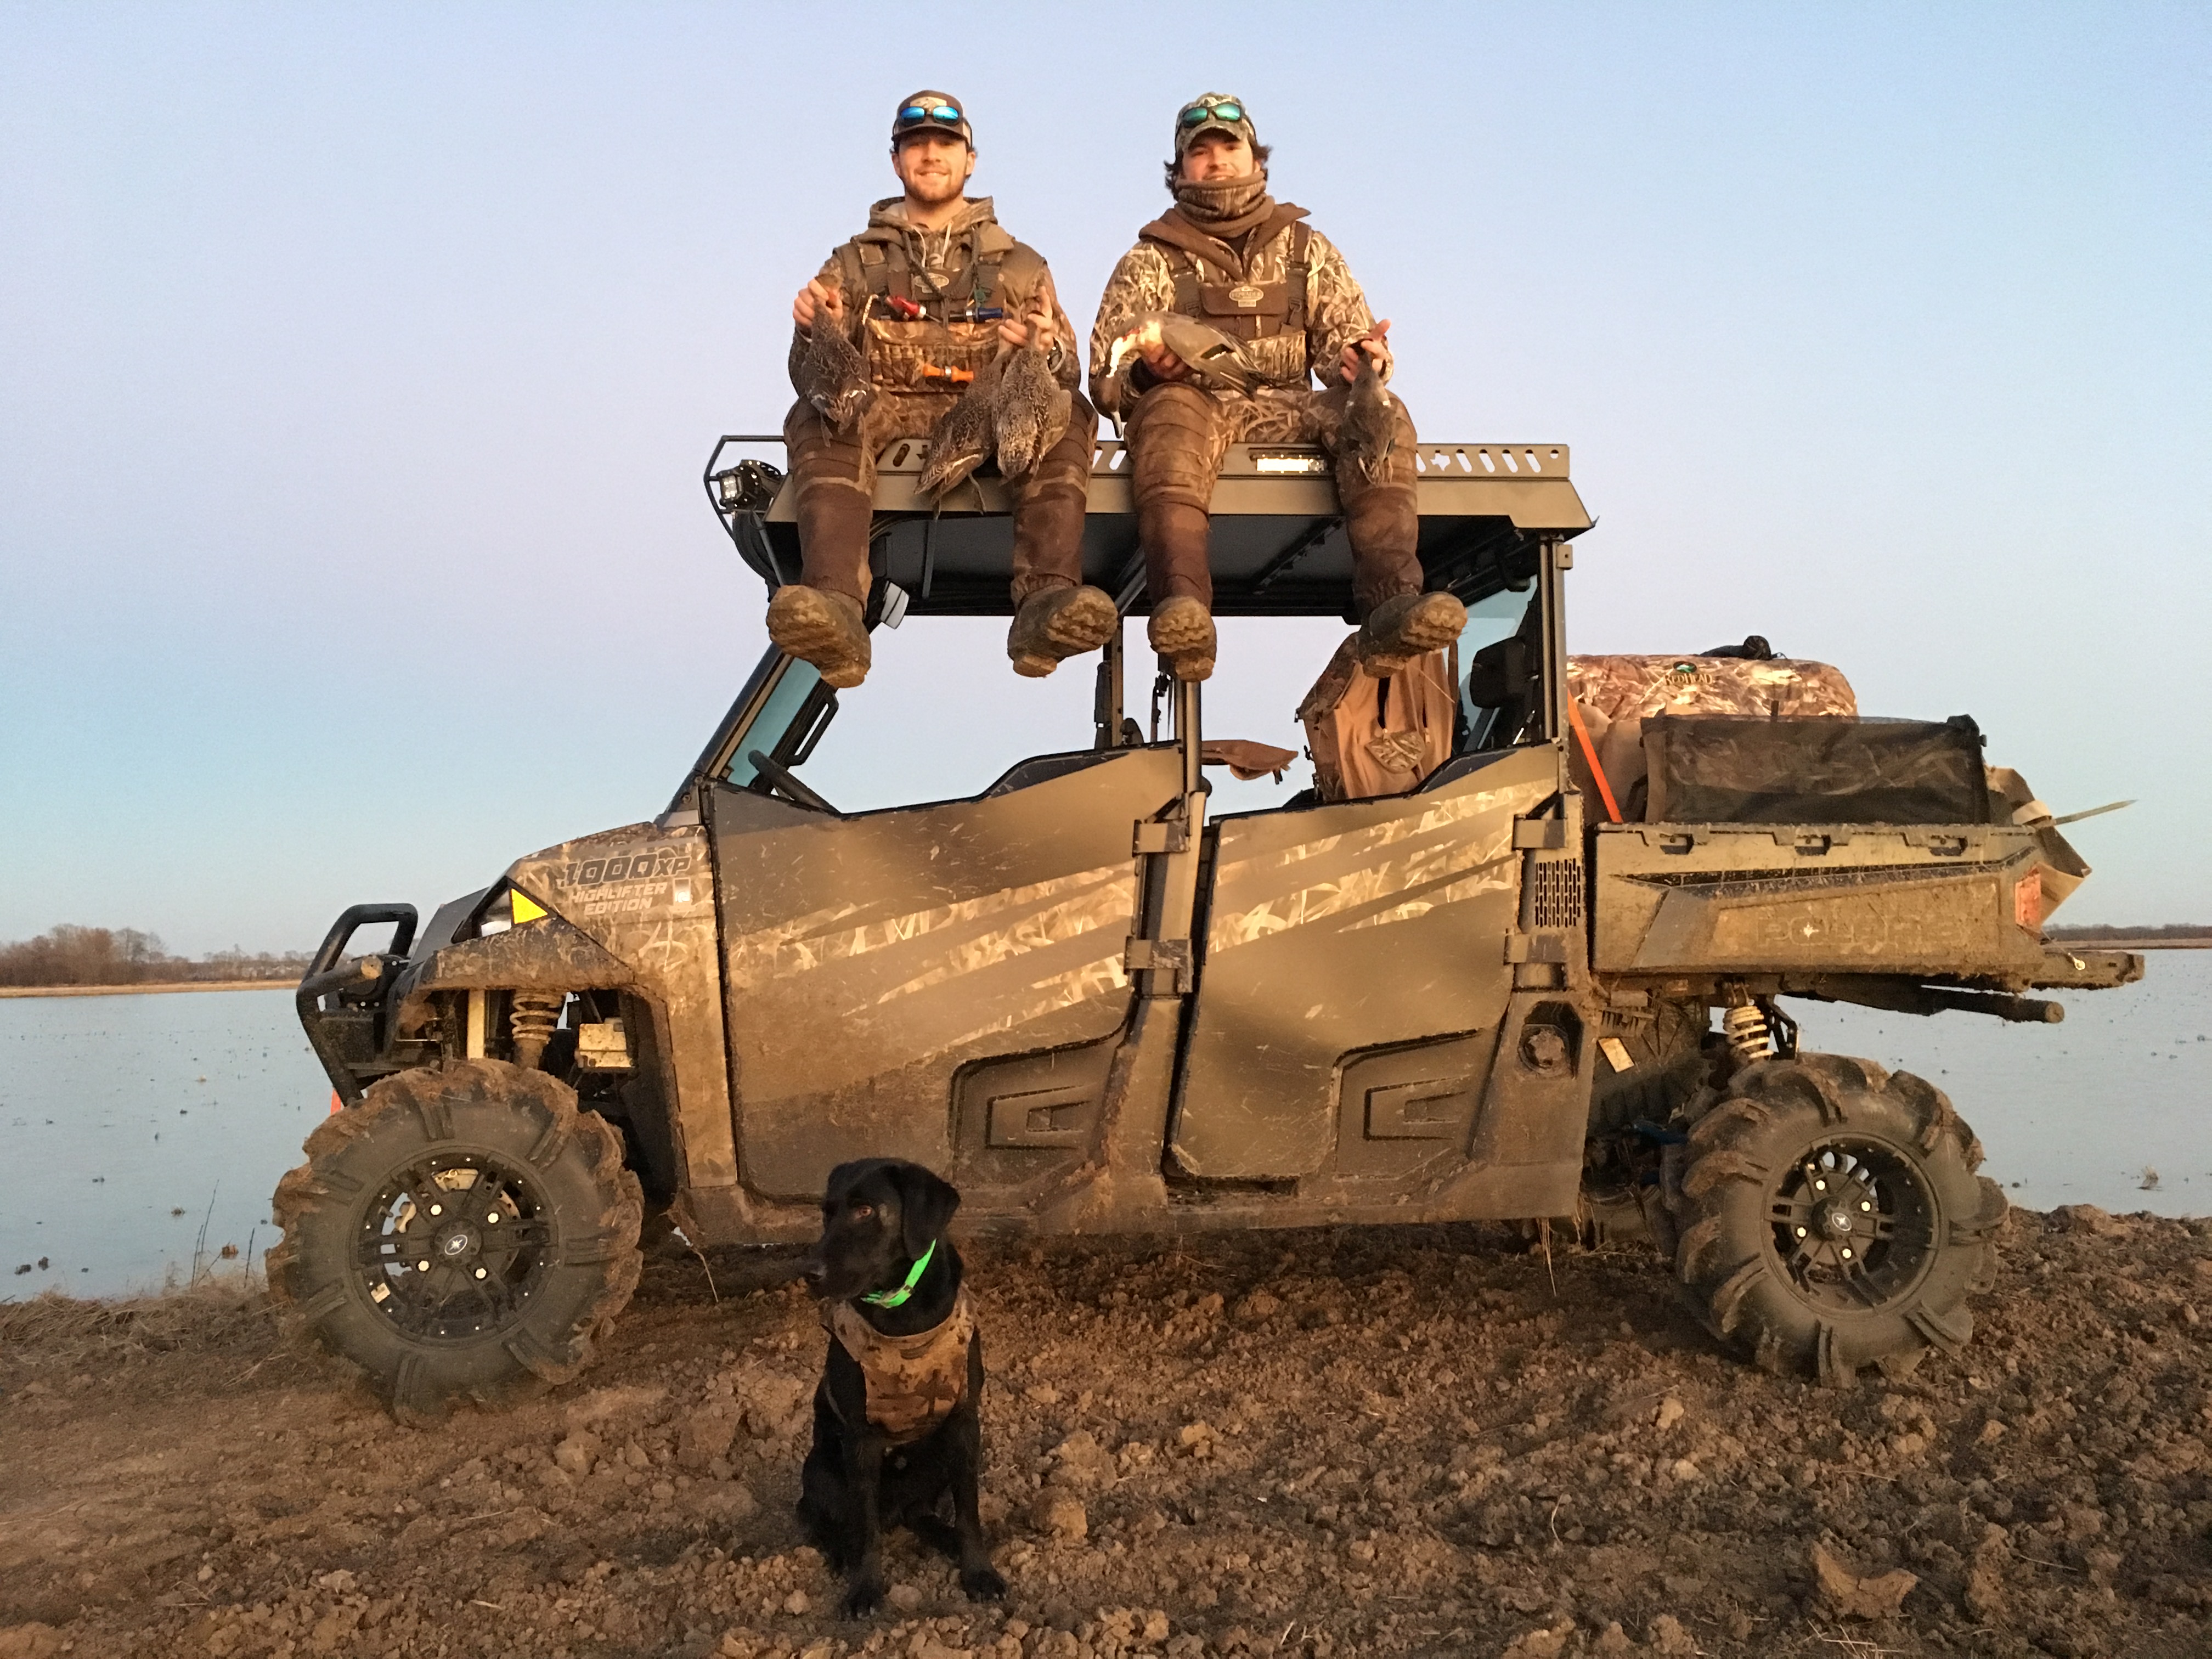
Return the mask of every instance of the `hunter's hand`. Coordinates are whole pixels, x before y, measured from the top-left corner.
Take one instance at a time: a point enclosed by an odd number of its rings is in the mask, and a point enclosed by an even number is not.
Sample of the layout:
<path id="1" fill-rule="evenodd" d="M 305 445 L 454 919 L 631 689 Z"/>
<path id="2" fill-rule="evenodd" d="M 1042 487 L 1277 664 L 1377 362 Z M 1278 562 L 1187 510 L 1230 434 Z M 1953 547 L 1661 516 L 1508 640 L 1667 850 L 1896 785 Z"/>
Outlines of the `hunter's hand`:
<path id="1" fill-rule="evenodd" d="M 842 297 L 837 290 L 817 280 L 811 280 L 796 295 L 793 309 L 793 321 L 799 328 L 811 332 L 818 307 L 825 311 L 833 321 L 842 322 L 843 316 Z"/>
<path id="2" fill-rule="evenodd" d="M 1007 346 L 1018 349 L 1028 344 L 1034 330 L 1038 349 L 1049 353 L 1055 342 L 1056 328 L 1051 315 L 1042 312 L 1033 312 L 1020 321 L 1010 317 L 1000 320 L 998 331 L 1000 340 Z"/>
<path id="3" fill-rule="evenodd" d="M 1341 355 L 1341 376 L 1347 384 L 1357 379 L 1361 365 L 1360 354 L 1364 351 L 1375 361 L 1379 375 L 1387 381 L 1394 367 L 1394 358 L 1389 348 L 1386 337 L 1391 322 L 1386 319 L 1376 324 L 1369 334 L 1345 347 Z"/>
<path id="4" fill-rule="evenodd" d="M 1139 353 L 1148 371 L 1158 380 L 1163 381 L 1185 381 L 1191 378 L 1192 371 L 1185 362 L 1158 340 L 1148 339 L 1139 343 Z"/>

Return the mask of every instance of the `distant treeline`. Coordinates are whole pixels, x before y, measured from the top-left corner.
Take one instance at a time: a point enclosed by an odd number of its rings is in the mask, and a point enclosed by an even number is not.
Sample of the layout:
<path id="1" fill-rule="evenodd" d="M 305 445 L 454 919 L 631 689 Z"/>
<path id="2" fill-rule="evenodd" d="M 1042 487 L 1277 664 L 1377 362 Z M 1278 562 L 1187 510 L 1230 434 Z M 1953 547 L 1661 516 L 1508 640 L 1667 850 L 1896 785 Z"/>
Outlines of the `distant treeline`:
<path id="1" fill-rule="evenodd" d="M 2170 924 L 2160 926 L 2134 927 L 2112 925 L 2098 925 L 2051 927 L 2045 930 L 2045 937 L 2051 941 L 2090 943 L 2119 939 L 2191 939 L 2212 938 L 2212 924 Z"/>
<path id="2" fill-rule="evenodd" d="M 262 980 L 295 982 L 303 975 L 310 957 L 304 952 L 248 954 L 239 949 L 209 953 L 198 960 L 170 955 L 158 935 L 131 929 L 109 929 L 61 925 L 34 939 L 0 945 L 0 987 L 94 986 Z"/>

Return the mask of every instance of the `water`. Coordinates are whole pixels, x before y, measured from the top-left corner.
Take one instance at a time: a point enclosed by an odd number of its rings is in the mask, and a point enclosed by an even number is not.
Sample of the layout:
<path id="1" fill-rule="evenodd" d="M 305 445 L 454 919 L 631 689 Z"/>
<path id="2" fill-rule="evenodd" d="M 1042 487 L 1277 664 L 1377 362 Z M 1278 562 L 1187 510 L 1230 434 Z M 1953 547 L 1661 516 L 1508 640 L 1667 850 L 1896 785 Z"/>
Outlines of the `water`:
<path id="1" fill-rule="evenodd" d="M 256 1257 L 272 1243 L 268 1197 L 327 1106 L 330 1088 L 300 1032 L 289 988 L 253 992 L 0 1000 L 0 1124 L 9 1156 L 0 1165 L 0 1299 L 56 1287 L 77 1295 L 116 1296 L 182 1280 L 228 1243 Z M 1925 1019 L 1791 1000 L 1808 1048 L 1861 1055 L 1923 1075 L 1946 1091 L 1987 1145 L 1986 1174 L 2005 1183 L 2014 1200 L 2037 1208 L 2086 1201 L 2112 1210 L 2212 1215 L 2212 951 L 2153 951 L 2145 982 L 2123 990 L 2071 996 L 2061 1026 L 2018 1026 L 1960 1013 Z M 2160 1172 L 2156 1189 L 2142 1188 L 2147 1167 Z"/>
<path id="2" fill-rule="evenodd" d="M 1921 1075 L 1944 1091 L 1984 1141 L 1988 1158 L 1981 1173 L 2002 1182 L 2014 1201 L 2038 1209 L 2084 1202 L 2111 1211 L 2195 1216 L 2212 1214 L 2212 949 L 2146 951 L 2146 979 L 2122 989 L 2057 995 L 2068 1016 L 2057 1026 L 2010 1024 L 1980 1015 L 1950 1013 L 1924 1018 L 1791 999 L 1783 1006 L 1800 1021 L 1802 1048 L 1858 1055 Z M 2160 1176 L 2155 1188 L 2144 1188 L 2149 1170 Z"/>
<path id="3" fill-rule="evenodd" d="M 75 1295 L 114 1296 L 188 1279 L 204 1229 L 202 1259 L 234 1273 L 276 1242 L 267 1208 L 277 1179 L 301 1159 L 300 1144 L 327 1110 L 331 1086 L 305 1042 L 289 987 L 270 990 L 0 1000 L 0 1125 L 7 1155 L 0 1163 L 0 1299 L 53 1288 Z M 234 1261 L 220 1258 L 222 1245 L 237 1247 Z"/>

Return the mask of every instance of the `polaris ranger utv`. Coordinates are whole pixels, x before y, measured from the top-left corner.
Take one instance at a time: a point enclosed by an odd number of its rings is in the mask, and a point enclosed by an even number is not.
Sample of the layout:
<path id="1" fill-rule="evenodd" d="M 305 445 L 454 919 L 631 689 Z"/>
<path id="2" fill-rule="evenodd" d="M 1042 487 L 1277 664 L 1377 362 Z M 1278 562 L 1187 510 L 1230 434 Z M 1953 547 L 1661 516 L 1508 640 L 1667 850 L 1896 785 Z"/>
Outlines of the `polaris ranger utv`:
<path id="1" fill-rule="evenodd" d="M 1638 785 L 1612 787 L 1566 653 L 1564 587 L 1586 515 L 1562 445 L 1424 444 L 1419 489 L 1426 580 L 1466 602 L 1468 633 L 1440 662 L 1450 710 L 1441 748 L 1394 794 L 1322 787 L 1269 809 L 1210 818 L 1200 686 L 1154 682 L 1149 730 L 1131 718 L 1121 640 L 1099 666 L 1094 726 L 968 798 L 844 814 L 802 776 L 841 700 L 808 665 L 769 650 L 658 817 L 529 854 L 419 927 L 412 905 L 356 905 L 334 923 L 297 994 L 301 1017 L 338 1100 L 276 1192 L 270 1285 L 331 1349 L 362 1366 L 404 1421 L 434 1418 L 449 1398 L 575 1374 L 635 1287 L 648 1196 L 698 1245 L 806 1238 L 830 1167 L 866 1154 L 912 1158 L 956 1180 L 975 1231 L 1072 1234 L 1576 1216 L 1652 1236 L 1715 1336 L 1764 1367 L 1838 1378 L 1965 1343 L 2006 1204 L 1942 1092 L 1865 1060 L 1798 1053 L 1782 996 L 2055 1020 L 2033 988 L 2098 988 L 2139 977 L 2139 957 L 2045 947 L 2044 917 L 2087 872 L 2013 774 L 1985 770 L 1970 720 L 1931 725 L 1713 708 L 1679 689 L 1726 679 L 1714 657 L 1663 659 L 1665 710 L 1645 706 Z M 1237 447 L 1212 501 L 1218 612 L 1232 617 L 1350 617 L 1352 565 L 1327 461 L 1316 449 Z M 974 479 L 939 513 L 917 493 L 923 446 L 898 441 L 881 456 L 869 623 L 1006 613 L 1011 532 L 998 481 Z M 743 561 L 772 586 L 799 568 L 790 492 L 776 468 L 712 456 L 706 485 Z M 1102 441 L 1091 481 L 1084 570 L 1132 616 L 1146 609 L 1125 451 Z M 393 926 L 383 951 L 345 954 L 368 924 Z"/>

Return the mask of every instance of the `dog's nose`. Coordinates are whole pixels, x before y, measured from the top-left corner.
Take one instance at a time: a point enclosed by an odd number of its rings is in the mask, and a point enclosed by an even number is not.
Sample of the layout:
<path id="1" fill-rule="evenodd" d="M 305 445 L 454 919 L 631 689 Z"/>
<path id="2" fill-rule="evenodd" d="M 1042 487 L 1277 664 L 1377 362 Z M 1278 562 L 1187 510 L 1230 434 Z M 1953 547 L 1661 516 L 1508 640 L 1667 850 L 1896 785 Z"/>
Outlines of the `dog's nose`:
<path id="1" fill-rule="evenodd" d="M 803 1262 L 801 1269 L 802 1275 L 811 1282 L 818 1284 L 826 1276 L 826 1263 L 817 1259 L 810 1259 Z"/>

